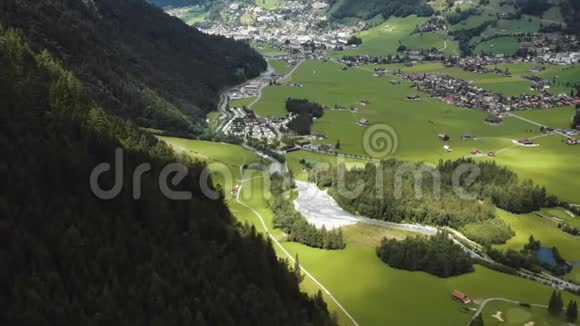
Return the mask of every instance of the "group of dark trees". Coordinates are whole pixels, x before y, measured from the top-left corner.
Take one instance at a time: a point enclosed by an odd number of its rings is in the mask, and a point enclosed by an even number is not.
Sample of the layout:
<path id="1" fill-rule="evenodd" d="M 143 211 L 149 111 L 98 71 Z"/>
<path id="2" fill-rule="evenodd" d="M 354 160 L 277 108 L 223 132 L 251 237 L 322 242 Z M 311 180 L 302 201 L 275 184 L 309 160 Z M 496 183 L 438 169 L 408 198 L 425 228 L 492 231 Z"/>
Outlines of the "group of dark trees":
<path id="1" fill-rule="evenodd" d="M 558 225 L 561 230 L 572 235 L 576 236 L 580 236 L 580 229 L 568 224 L 564 223 L 565 224 L 560 224 Z"/>
<path id="2" fill-rule="evenodd" d="M 473 271 L 473 262 L 469 255 L 460 246 L 456 245 L 446 232 L 438 232 L 437 234 L 428 238 L 422 237 L 408 237 L 403 240 L 388 239 L 384 238 L 376 251 L 379 258 L 392 267 L 412 271 L 423 271 L 441 277 L 449 277 L 471 272 Z"/>
<path id="3" fill-rule="evenodd" d="M 515 0 L 514 6 L 520 13 L 530 15 L 539 16 L 541 17 L 545 11 L 546 11 L 552 6 L 548 0 Z"/>
<path id="4" fill-rule="evenodd" d="M 352 35 L 347 41 L 347 45 L 361 45 L 363 42 L 362 38 L 359 37 L 355 35 Z"/>
<path id="5" fill-rule="evenodd" d="M 122 118 L 132 120 L 140 126 L 166 130 L 171 133 L 186 136 L 198 135 L 204 130 L 206 113 L 216 108 L 220 91 L 257 75 L 267 67 L 264 59 L 247 45 L 224 37 L 207 35 L 164 13 L 161 9 L 142 0 L 95 0 L 89 1 L 67 0 L 58 1 L 46 0 L 29 1 L 3 0 L 0 4 L 0 19 L 4 25 L 19 28 L 28 39 L 32 48 L 39 51 L 45 49 L 85 83 L 91 97 L 105 110 Z"/>
<path id="6" fill-rule="evenodd" d="M 415 14 L 416 15 L 424 17 L 429 17 L 433 15 L 434 11 L 432 7 L 424 0 L 392 0 L 388 1 L 380 0 L 368 0 L 364 1 L 356 0 L 346 0 L 342 1 L 332 0 L 330 5 L 333 5 L 332 13 L 332 17 L 338 19 L 353 17 L 364 19 L 370 19 L 380 14 L 386 19 L 391 16 L 404 17 Z"/>
<path id="7" fill-rule="evenodd" d="M 549 300 L 548 310 L 552 315 L 557 316 L 561 315 L 561 314 L 564 309 L 564 303 L 560 291 L 553 291 Z M 566 319 L 569 323 L 575 323 L 578 319 L 578 309 L 577 302 L 573 300 L 570 300 L 566 309 L 565 315 Z"/>
<path id="8" fill-rule="evenodd" d="M 289 198 L 288 191 L 292 189 L 289 180 L 278 174 L 274 174 L 271 178 L 271 193 L 273 198 L 269 204 L 269 208 L 274 212 L 273 224 L 275 228 L 280 228 L 287 234 L 290 241 L 301 243 L 311 247 L 326 249 L 344 249 L 346 246 L 341 229 L 332 230 L 328 230 L 323 226 L 320 230 L 308 223 L 300 213 L 296 211 L 293 204 Z"/>
<path id="9" fill-rule="evenodd" d="M 469 29 L 461 29 L 450 31 L 449 35 L 453 36 L 455 40 L 459 41 L 459 48 L 461 51 L 462 55 L 467 56 L 472 55 L 475 45 L 471 41 L 473 37 L 481 36 L 482 32 L 486 30 L 488 26 L 494 22 L 492 21 L 488 21 L 476 27 Z"/>
<path id="10" fill-rule="evenodd" d="M 561 314 L 564 309 L 564 303 L 560 291 L 553 291 L 549 300 L 548 310 L 552 315 L 557 316 L 561 315 Z M 575 323 L 578 319 L 578 308 L 576 300 L 570 300 L 566 309 L 565 316 L 566 320 L 570 323 Z"/>
<path id="11" fill-rule="evenodd" d="M 558 198 L 546 196 L 546 190 L 534 184 L 529 180 L 521 182 L 513 171 L 489 162 L 476 162 L 469 159 L 461 159 L 456 161 L 441 161 L 436 168 L 425 165 L 393 160 L 384 161 L 378 166 L 369 163 L 363 168 L 354 168 L 349 170 L 342 164 L 325 169 L 315 169 L 311 175 L 311 181 L 316 182 L 320 188 L 329 188 L 329 192 L 344 209 L 352 213 L 393 222 L 410 222 L 452 227 L 463 231 L 471 239 L 485 245 L 503 243 L 513 236 L 513 232 L 508 224 L 495 218 L 495 205 L 514 213 L 525 213 L 534 211 L 546 206 L 558 205 Z M 454 186 L 453 175 L 462 166 L 467 166 L 480 172 L 474 180 L 466 180 L 471 173 L 467 171 L 455 182 L 459 183 Z M 357 193 L 353 196 L 355 189 Z"/>
<path id="12" fill-rule="evenodd" d="M 510 212 L 518 214 L 527 213 L 538 210 L 543 207 L 556 205 L 558 201 L 555 197 L 546 195 L 546 189 L 535 184 L 529 179 L 520 181 L 516 173 L 506 167 L 500 167 L 494 162 L 476 162 L 471 159 L 460 159 L 453 161 L 443 161 L 439 163 L 438 169 L 443 175 L 442 181 L 449 185 L 452 183 L 451 178 L 452 173 L 465 164 L 475 165 L 479 171 L 476 181 L 470 184 L 465 183 L 464 188 L 466 191 L 477 194 L 479 198 L 488 199 L 495 205 Z"/>
<path id="13" fill-rule="evenodd" d="M 99 47 L 100 37 L 82 28 L 94 23 L 111 25 L 110 15 L 124 17 L 130 12 L 140 15 L 139 4 L 134 1 L 115 1 L 138 6 L 112 12 L 102 5 L 101 18 L 91 16 L 79 8 L 92 1 L 6 1 L 1 2 L 2 12 L 0 32 L 0 149 L 2 153 L 0 170 L 0 325 L 95 325 L 99 324 L 122 325 L 334 325 L 323 302 L 301 293 L 296 277 L 277 256 L 271 244 L 253 228 L 237 223 L 224 203 L 223 196 L 216 200 L 207 199 L 200 190 L 199 181 L 203 164 L 178 156 L 167 146 L 132 123 L 110 116 L 92 100 L 94 90 L 107 84 L 94 84 L 89 89 L 46 51 L 37 53 L 28 45 L 23 33 L 7 28 L 7 24 L 17 18 L 30 25 L 28 33 L 47 39 L 35 39 L 33 43 L 45 42 L 59 48 L 73 39 L 85 39 L 84 45 L 91 54 L 77 59 L 99 60 L 99 53 L 109 52 Z M 160 189 L 160 171 L 170 163 L 180 162 L 188 174 L 178 185 L 170 186 L 173 191 L 189 191 L 191 200 L 169 200 Z M 102 174 L 98 181 L 102 188 L 108 190 L 115 184 L 123 184 L 119 194 L 108 200 L 98 199 L 89 187 L 89 177 L 94 167 L 104 162 L 112 163 L 111 170 Z M 30 6 L 32 17 L 17 16 L 5 21 L 7 3 L 11 13 L 21 13 L 22 6 Z M 152 169 L 142 174 L 134 189 L 133 174 L 140 163 L 148 163 Z M 153 23 L 146 14 L 141 19 L 160 31 L 170 27 Z M 123 164 L 115 164 L 115 149 L 123 149 Z M 59 6 L 66 4 L 63 11 L 50 9 L 49 3 Z M 118 48 L 125 46 L 113 37 L 109 40 Z M 119 94 L 119 102 L 126 101 L 129 94 Z M 105 60 L 101 63 L 108 69 L 115 70 Z M 65 24 L 72 18 L 79 24 Z M 118 166 L 123 174 L 113 172 Z M 144 64 L 138 66 L 145 70 L 150 69 Z M 155 38 L 164 35 L 152 33 Z"/>
<path id="14" fill-rule="evenodd" d="M 475 15 L 479 12 L 476 8 L 471 8 L 466 10 L 461 10 L 452 14 L 447 17 L 448 22 L 452 25 L 458 24 L 459 23 L 469 18 L 470 16 Z"/>
<path id="15" fill-rule="evenodd" d="M 580 35 L 580 2 L 576 0 L 561 0 L 560 3 L 561 12 L 563 16 L 566 23 L 566 28 L 568 32 L 573 33 Z"/>
<path id="16" fill-rule="evenodd" d="M 317 103 L 311 102 L 305 99 L 298 99 L 288 98 L 286 101 L 286 108 L 288 112 L 296 115 L 296 117 L 288 124 L 288 128 L 293 131 L 299 135 L 306 135 L 310 134 L 311 128 L 312 123 L 314 118 L 318 118 L 322 117 L 324 113 L 324 109 L 321 105 Z"/>

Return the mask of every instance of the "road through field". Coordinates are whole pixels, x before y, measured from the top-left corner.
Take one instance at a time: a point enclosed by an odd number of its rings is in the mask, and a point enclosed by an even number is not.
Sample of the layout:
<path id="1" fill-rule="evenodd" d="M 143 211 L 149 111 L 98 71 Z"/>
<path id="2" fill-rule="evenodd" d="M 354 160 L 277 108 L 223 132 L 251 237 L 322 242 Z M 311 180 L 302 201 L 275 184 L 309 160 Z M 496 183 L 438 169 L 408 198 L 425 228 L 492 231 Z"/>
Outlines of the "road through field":
<path id="1" fill-rule="evenodd" d="M 240 174 L 242 175 L 242 179 L 240 183 L 240 187 L 237 193 L 236 200 L 239 204 L 249 209 L 259 218 L 260 222 L 266 233 L 273 243 L 280 248 L 291 262 L 295 264 L 295 259 L 283 246 L 271 233 L 263 217 L 257 210 L 240 200 L 240 195 L 245 182 L 252 180 L 250 179 L 243 179 L 243 166 L 240 166 Z M 358 322 L 354 318 L 344 307 L 332 294 L 329 290 L 325 287 L 307 270 L 301 265 L 300 266 L 301 271 L 309 278 L 323 291 L 328 295 L 328 296 L 338 307 L 352 322 L 354 326 L 359 326 Z"/>

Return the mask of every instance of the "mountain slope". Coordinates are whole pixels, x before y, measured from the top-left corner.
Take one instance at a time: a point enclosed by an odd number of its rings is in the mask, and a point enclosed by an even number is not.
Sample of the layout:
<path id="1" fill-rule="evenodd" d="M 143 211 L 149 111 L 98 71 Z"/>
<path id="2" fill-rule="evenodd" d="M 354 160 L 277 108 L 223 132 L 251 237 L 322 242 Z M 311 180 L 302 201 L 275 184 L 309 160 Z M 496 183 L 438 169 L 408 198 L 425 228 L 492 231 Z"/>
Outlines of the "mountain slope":
<path id="1" fill-rule="evenodd" d="M 168 16 L 160 9 L 141 0 L 63 0 L 59 1 L 43 0 L 32 1 L 4 0 L 0 4 L 0 20 L 4 25 L 21 29 L 30 41 L 32 47 L 37 50 L 46 49 L 89 86 L 90 94 L 103 108 L 121 117 L 135 121 L 141 126 L 159 128 L 185 134 L 200 133 L 206 113 L 216 108 L 220 90 L 259 74 L 266 66 L 264 59 L 247 45 L 223 37 L 206 35 L 188 26 L 178 19 Z"/>
<path id="2" fill-rule="evenodd" d="M 143 133 L 134 125 L 109 116 L 95 105 L 79 80 L 65 70 L 46 52 L 34 54 L 17 32 L 0 28 L 0 102 L 0 148 L 3 156 L 0 165 L 0 273 L 0 325 L 332 325 L 322 298 L 311 299 L 300 293 L 296 276 L 278 261 L 273 248 L 253 228 L 237 225 L 222 200 L 212 201 L 203 196 L 198 185 L 202 165 L 183 158 L 178 159 L 168 147 L 149 135 Z M 123 190 L 112 200 L 98 200 L 89 189 L 90 170 L 101 162 L 114 162 L 115 149 L 123 149 Z M 158 188 L 161 167 L 177 159 L 187 166 L 189 175 L 177 188 L 192 193 L 193 199 L 184 201 L 166 199 Z M 141 199 L 133 199 L 132 179 L 135 168 L 142 162 L 149 162 L 153 169 L 142 176 Z M 99 181 L 104 189 L 113 184 L 113 175 L 105 172 Z"/>

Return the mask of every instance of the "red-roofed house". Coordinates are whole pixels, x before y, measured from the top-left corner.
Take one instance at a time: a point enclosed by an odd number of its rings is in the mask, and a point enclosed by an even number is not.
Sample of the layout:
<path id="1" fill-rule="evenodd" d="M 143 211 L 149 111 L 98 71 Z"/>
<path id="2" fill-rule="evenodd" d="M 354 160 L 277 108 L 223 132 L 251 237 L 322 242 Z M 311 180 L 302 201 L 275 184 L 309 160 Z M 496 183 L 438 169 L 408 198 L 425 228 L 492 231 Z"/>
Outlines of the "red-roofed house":
<path id="1" fill-rule="evenodd" d="M 452 298 L 461 302 L 464 304 L 469 304 L 471 301 L 471 299 L 467 296 L 460 292 L 456 290 L 452 292 Z"/>

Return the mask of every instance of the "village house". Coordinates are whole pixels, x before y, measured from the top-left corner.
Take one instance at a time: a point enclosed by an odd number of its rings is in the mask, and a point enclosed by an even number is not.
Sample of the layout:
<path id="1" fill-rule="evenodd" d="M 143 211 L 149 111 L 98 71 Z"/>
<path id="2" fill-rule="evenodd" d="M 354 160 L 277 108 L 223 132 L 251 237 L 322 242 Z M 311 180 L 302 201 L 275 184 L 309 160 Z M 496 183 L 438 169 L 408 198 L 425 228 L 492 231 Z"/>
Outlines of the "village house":
<path id="1" fill-rule="evenodd" d="M 453 299 L 460 302 L 464 304 L 468 304 L 471 303 L 471 299 L 467 296 L 460 292 L 456 290 L 452 292 L 452 299 Z"/>
<path id="2" fill-rule="evenodd" d="M 361 126 L 365 126 L 369 124 L 369 123 L 368 119 L 365 118 L 361 119 L 356 123 Z"/>

